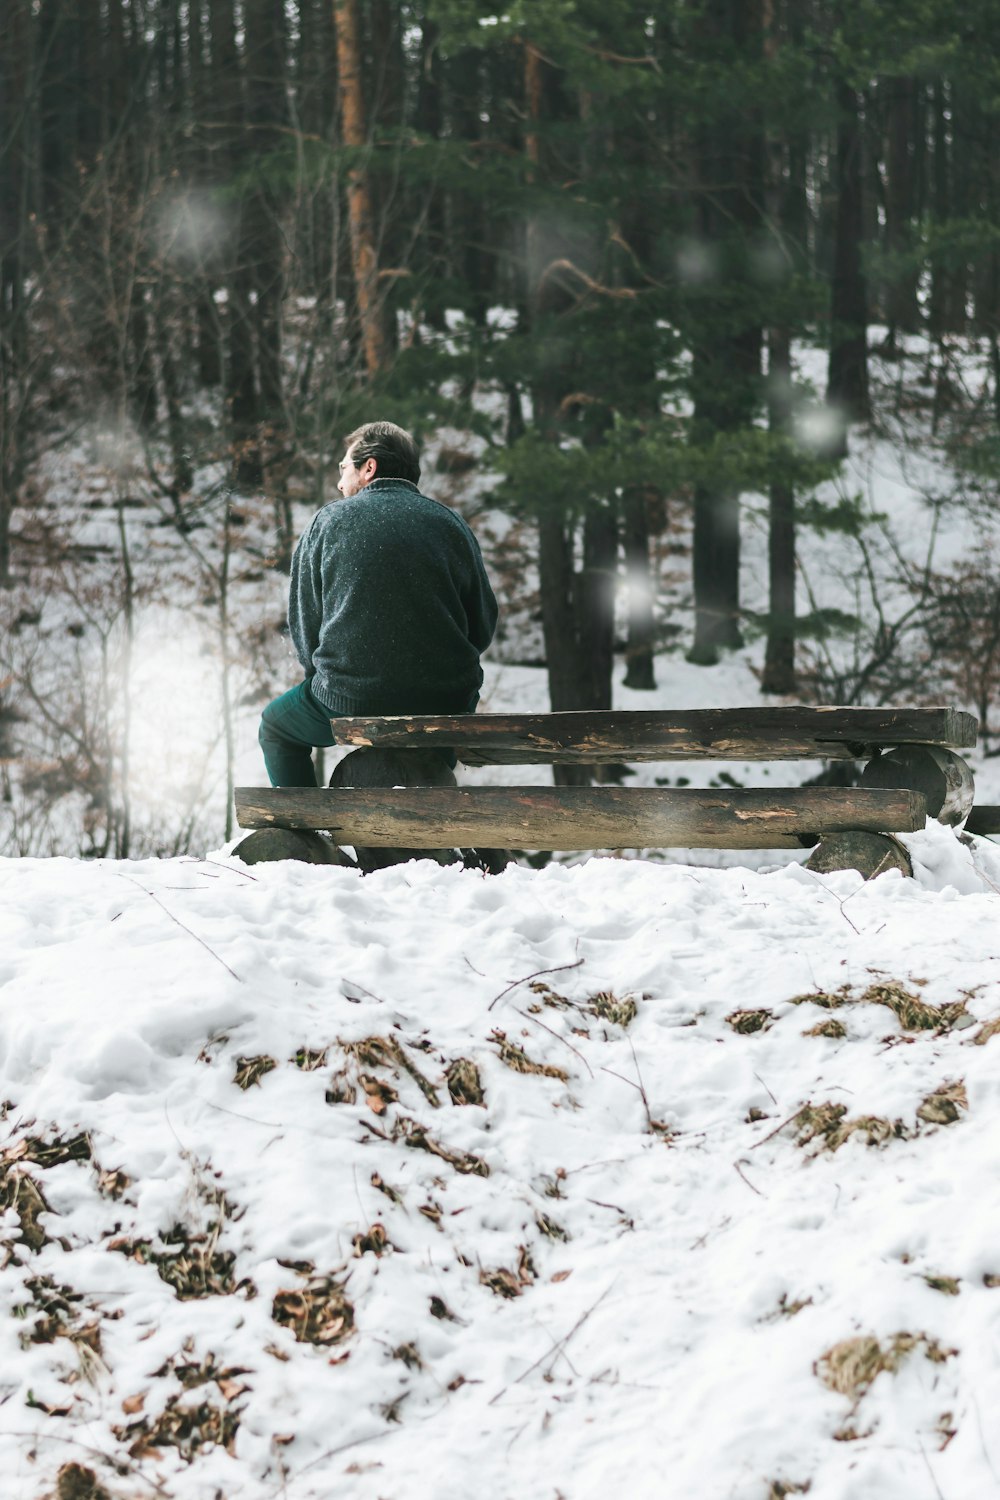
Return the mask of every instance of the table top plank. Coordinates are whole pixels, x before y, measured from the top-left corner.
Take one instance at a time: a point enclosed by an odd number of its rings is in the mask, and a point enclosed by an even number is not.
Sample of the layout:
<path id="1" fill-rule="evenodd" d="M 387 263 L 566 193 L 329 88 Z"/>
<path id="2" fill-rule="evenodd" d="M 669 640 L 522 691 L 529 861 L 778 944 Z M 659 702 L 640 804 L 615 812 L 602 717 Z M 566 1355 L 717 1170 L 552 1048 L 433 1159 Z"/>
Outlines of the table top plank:
<path id="1" fill-rule="evenodd" d="M 331 720 L 336 743 L 355 747 L 402 748 L 450 748 L 465 764 L 599 763 L 706 759 L 759 760 L 802 759 L 861 759 L 893 745 L 924 743 L 958 750 L 975 746 L 979 721 L 971 714 L 948 706 L 923 708 L 866 708 L 792 705 L 719 709 L 645 711 L 616 710 L 522 715 L 485 713 L 454 716 L 342 716 Z"/>

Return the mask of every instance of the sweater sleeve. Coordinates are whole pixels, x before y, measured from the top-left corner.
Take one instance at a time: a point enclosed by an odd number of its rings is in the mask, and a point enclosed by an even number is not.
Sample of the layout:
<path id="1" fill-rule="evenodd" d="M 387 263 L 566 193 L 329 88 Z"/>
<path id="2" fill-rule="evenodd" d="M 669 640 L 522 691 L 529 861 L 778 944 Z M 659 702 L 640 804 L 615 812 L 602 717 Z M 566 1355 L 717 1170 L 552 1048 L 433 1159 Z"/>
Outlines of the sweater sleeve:
<path id="1" fill-rule="evenodd" d="M 467 616 L 469 639 L 480 654 L 489 646 L 494 634 L 498 618 L 498 605 L 486 572 L 478 542 L 470 530 L 475 565 L 469 596 L 464 602 Z"/>
<path id="2" fill-rule="evenodd" d="M 307 677 L 312 676 L 315 670 L 313 657 L 318 645 L 323 614 L 322 583 L 316 542 L 314 521 L 297 546 L 291 563 L 288 617 L 290 635 L 299 661 Z"/>

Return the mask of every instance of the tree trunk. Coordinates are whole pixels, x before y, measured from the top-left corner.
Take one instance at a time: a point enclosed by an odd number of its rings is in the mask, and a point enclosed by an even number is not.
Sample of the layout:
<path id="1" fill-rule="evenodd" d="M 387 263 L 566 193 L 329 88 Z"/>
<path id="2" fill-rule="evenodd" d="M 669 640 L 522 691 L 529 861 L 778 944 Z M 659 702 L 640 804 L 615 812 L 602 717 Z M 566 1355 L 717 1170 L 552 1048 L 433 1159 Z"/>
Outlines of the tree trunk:
<path id="1" fill-rule="evenodd" d="M 769 574 L 768 627 L 761 691 L 788 694 L 795 692 L 795 543 L 794 492 L 790 483 L 778 473 L 772 478 L 769 488 L 768 570 Z M 766 133 L 766 206 L 777 266 L 781 266 L 781 281 L 774 290 L 783 291 L 793 268 L 803 269 L 806 263 L 798 194 L 800 185 L 792 173 L 806 153 L 802 131 L 793 129 L 786 146 L 773 123 Z M 790 432 L 792 407 L 791 333 L 785 321 L 774 323 L 768 330 L 768 414 L 770 433 L 782 439 Z M 764 0 L 765 57 L 772 65 L 780 59 L 781 37 L 774 0 Z"/>
<path id="2" fill-rule="evenodd" d="M 885 85 L 888 107 L 887 136 L 886 244 L 889 260 L 886 312 L 889 344 L 894 347 L 897 332 L 914 333 L 919 327 L 919 312 L 917 300 L 918 272 L 913 260 L 913 225 L 915 213 L 915 162 L 917 111 L 916 85 L 912 78 L 894 78 Z"/>
<path id="3" fill-rule="evenodd" d="M 932 224 L 942 230 L 950 216 L 950 169 L 947 132 L 945 88 L 944 80 L 936 79 L 933 88 L 932 111 L 931 206 Z M 948 330 L 951 298 L 948 258 L 938 249 L 932 249 L 930 260 L 931 283 L 930 290 L 929 322 L 932 339 L 939 342 Z"/>
<path id="4" fill-rule="evenodd" d="M 270 159 L 280 142 L 280 129 L 286 122 L 285 95 L 285 43 L 281 0 L 249 0 L 245 7 L 247 115 L 252 156 L 256 164 L 255 179 L 245 208 L 254 297 L 252 318 L 256 355 L 260 419 L 271 427 L 283 420 L 282 343 L 281 319 L 284 287 L 284 248 L 279 218 L 282 196 L 273 181 L 274 171 Z"/>
<path id="5" fill-rule="evenodd" d="M 650 691 L 656 688 L 654 670 L 654 635 L 655 627 L 653 587 L 650 563 L 650 528 L 646 491 L 630 486 L 624 492 L 622 506 L 623 539 L 628 591 L 628 627 L 624 685 L 634 690 Z"/>
<path id="6" fill-rule="evenodd" d="M 211 85 L 207 54 L 203 0 L 189 0 L 189 64 L 190 68 L 193 129 L 189 151 L 188 180 L 195 189 L 194 207 L 196 214 L 200 208 L 199 193 L 207 193 L 212 177 L 210 165 L 211 152 L 205 139 L 205 127 L 211 117 Z M 215 277 L 212 273 L 212 263 L 216 258 L 209 249 L 207 254 L 200 235 L 194 235 L 195 263 L 193 274 L 196 365 L 198 382 L 205 387 L 217 386 L 222 379 L 221 323 L 214 299 Z"/>
<path id="7" fill-rule="evenodd" d="M 27 346 L 25 283 L 28 219 L 28 187 L 30 167 L 30 141 L 27 118 L 29 81 L 32 72 L 30 0 L 10 0 L 0 57 L 0 589 L 10 583 L 10 521 L 23 470 L 26 414 L 21 397 Z"/>
<path id="8" fill-rule="evenodd" d="M 717 260 L 716 272 L 689 292 L 692 321 L 693 442 L 707 448 L 721 435 L 750 425 L 758 396 L 762 331 L 750 286 L 750 241 L 759 231 L 763 175 L 763 141 L 760 121 L 717 116 L 701 123 L 695 148 L 697 167 L 696 219 L 699 240 Z M 687 659 L 697 664 L 714 665 L 722 649 L 739 648 L 740 493 L 732 481 L 708 471 L 694 489 L 693 581 L 695 604 L 695 636 Z M 746 5 L 740 0 L 716 0 L 703 13 L 696 36 L 698 54 L 709 69 L 719 69 L 720 59 L 734 43 L 743 54 L 755 59 L 763 45 L 759 4 Z"/>
<path id="9" fill-rule="evenodd" d="M 785 479 L 775 478 L 770 487 L 769 534 L 769 616 L 764 668 L 761 686 L 763 692 L 789 694 L 796 691 L 795 658 L 795 602 L 796 567 L 794 489 Z M 769 333 L 768 390 L 769 424 L 772 432 L 779 435 L 789 432 L 791 412 L 791 346 L 787 328 L 773 328 Z"/>
<path id="10" fill-rule="evenodd" d="M 839 114 L 836 145 L 837 167 L 837 198 L 831 306 L 831 322 L 827 401 L 843 410 L 846 419 L 864 421 L 870 417 L 867 357 L 868 300 L 866 279 L 862 263 L 863 223 L 863 141 L 857 92 L 838 77 L 835 91 Z M 847 452 L 845 431 L 843 451 Z"/>
<path id="11" fill-rule="evenodd" d="M 379 268 L 374 226 L 373 196 L 367 168 L 356 160 L 348 173 L 348 217 L 355 290 L 364 362 L 369 379 L 374 379 L 387 367 L 389 355 L 379 303 Z M 362 44 L 358 0 L 334 0 L 342 139 L 345 146 L 358 154 L 369 146 L 362 76 Z"/>

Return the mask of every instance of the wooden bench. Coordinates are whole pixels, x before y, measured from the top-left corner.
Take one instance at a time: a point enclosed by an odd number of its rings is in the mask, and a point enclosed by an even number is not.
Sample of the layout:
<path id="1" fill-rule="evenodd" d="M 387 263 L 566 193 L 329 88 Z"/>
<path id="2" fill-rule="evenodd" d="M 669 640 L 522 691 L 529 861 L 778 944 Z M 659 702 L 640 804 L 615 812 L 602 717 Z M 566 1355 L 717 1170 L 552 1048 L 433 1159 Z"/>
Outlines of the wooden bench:
<path id="1" fill-rule="evenodd" d="M 371 750 L 451 749 L 468 766 L 550 763 L 579 765 L 684 760 L 866 760 L 860 786 L 811 786 L 740 789 L 497 786 L 339 787 L 308 789 L 237 788 L 237 819 L 243 828 L 325 830 L 340 845 L 418 849 L 486 846 L 546 850 L 617 848 L 804 848 L 823 842 L 827 869 L 858 862 L 846 843 L 860 835 L 883 839 L 868 850 L 882 859 L 893 835 L 923 828 L 926 814 L 957 824 L 972 807 L 972 775 L 957 751 L 975 746 L 978 721 L 954 708 L 890 709 L 812 707 L 754 708 L 719 710 L 339 718 L 331 721 L 337 744 Z M 905 867 L 905 854 L 890 861 Z"/>

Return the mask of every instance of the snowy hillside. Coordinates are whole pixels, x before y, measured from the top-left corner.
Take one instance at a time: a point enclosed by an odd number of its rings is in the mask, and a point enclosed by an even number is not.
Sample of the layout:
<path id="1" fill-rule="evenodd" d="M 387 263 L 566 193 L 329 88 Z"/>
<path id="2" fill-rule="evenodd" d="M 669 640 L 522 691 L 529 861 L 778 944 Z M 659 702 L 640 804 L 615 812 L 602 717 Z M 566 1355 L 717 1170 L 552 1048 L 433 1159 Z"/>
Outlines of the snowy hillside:
<path id="1" fill-rule="evenodd" d="M 0 1093 L 4 1110 L 0 1368 L 0 1468 L 4 1500 L 422 1499 L 596 1500 L 617 1488 L 633 1499 L 976 1500 L 997 1493 L 1000 1470 L 1000 1206 L 997 1187 L 1000 856 L 935 826 L 909 840 L 917 878 L 697 869 L 610 859 L 492 877 L 418 862 L 363 879 L 352 871 L 285 864 L 246 869 L 230 858 L 134 862 L 0 861 Z"/>

